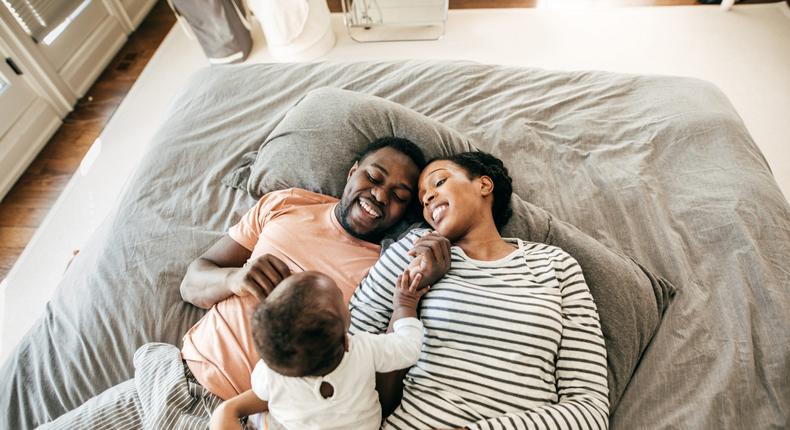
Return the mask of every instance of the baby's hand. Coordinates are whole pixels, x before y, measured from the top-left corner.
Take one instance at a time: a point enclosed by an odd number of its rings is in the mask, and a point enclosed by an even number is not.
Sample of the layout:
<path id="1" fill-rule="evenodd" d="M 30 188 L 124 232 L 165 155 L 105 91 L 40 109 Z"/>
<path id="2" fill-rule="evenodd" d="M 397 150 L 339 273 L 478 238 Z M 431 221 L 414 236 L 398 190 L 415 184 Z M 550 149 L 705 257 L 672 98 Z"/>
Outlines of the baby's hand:
<path id="1" fill-rule="evenodd" d="M 451 263 L 451 245 L 449 240 L 436 232 L 432 231 L 417 239 L 414 243 L 413 248 L 407 253 L 414 258 L 408 268 L 412 280 L 415 279 L 416 271 L 422 275 L 417 284 L 426 285 L 433 285 L 449 271 Z"/>
<path id="2" fill-rule="evenodd" d="M 408 311 L 408 315 L 403 316 L 416 316 L 416 311 L 419 301 L 424 294 L 428 291 L 429 287 L 418 288 L 420 275 L 419 272 L 412 281 L 409 268 L 407 268 L 402 275 L 397 278 L 395 291 L 393 297 L 393 307 L 395 310 Z"/>

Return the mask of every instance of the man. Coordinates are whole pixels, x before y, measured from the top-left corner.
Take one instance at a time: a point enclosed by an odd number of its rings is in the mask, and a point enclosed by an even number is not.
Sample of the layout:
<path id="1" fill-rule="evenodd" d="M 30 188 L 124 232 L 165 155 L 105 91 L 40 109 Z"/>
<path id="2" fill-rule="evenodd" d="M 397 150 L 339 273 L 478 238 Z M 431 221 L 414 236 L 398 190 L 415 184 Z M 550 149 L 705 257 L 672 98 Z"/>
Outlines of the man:
<path id="1" fill-rule="evenodd" d="M 406 139 L 385 138 L 373 142 L 358 161 L 351 167 L 341 200 L 299 189 L 285 190 L 267 194 L 222 238 L 191 264 L 181 286 L 182 297 L 195 305 L 212 309 L 184 337 L 183 357 L 198 382 L 217 396 L 226 399 L 248 390 L 250 386 L 250 375 L 259 357 L 252 342 L 249 318 L 255 305 L 292 272 L 314 270 L 327 274 L 339 285 L 347 304 L 357 285 L 378 258 L 380 249 L 377 243 L 392 226 L 402 218 L 416 193 L 416 181 L 425 162 L 419 149 Z"/>
<path id="2" fill-rule="evenodd" d="M 317 270 L 328 274 L 340 287 L 347 303 L 356 286 L 379 257 L 380 248 L 377 243 L 391 227 L 403 218 L 416 193 L 417 178 L 425 162 L 422 152 L 409 140 L 397 138 L 384 138 L 373 142 L 349 170 L 341 200 L 295 188 L 266 194 L 230 231 L 190 264 L 181 286 L 182 298 L 209 311 L 185 336 L 182 350 L 166 344 L 146 344 L 135 353 L 135 378 L 108 390 L 42 428 L 206 428 L 212 410 L 224 399 L 249 389 L 251 372 L 258 358 L 253 346 L 249 328 L 249 311 L 285 277 L 296 271 Z"/>

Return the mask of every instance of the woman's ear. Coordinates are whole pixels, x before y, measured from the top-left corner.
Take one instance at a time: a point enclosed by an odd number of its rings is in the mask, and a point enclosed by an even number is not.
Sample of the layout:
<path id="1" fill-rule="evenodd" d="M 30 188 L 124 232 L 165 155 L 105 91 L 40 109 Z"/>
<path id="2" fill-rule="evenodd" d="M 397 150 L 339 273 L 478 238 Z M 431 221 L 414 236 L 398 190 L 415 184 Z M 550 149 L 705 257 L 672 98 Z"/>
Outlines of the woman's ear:
<path id="1" fill-rule="evenodd" d="M 494 189 L 494 185 L 493 181 L 490 177 L 486 176 L 479 176 L 480 184 L 481 195 L 484 196 L 490 195 Z"/>
<path id="2" fill-rule="evenodd" d="M 351 168 L 350 169 L 347 175 L 347 180 L 350 179 L 354 172 L 358 169 L 359 165 L 359 161 L 355 161 L 355 162 Z"/>

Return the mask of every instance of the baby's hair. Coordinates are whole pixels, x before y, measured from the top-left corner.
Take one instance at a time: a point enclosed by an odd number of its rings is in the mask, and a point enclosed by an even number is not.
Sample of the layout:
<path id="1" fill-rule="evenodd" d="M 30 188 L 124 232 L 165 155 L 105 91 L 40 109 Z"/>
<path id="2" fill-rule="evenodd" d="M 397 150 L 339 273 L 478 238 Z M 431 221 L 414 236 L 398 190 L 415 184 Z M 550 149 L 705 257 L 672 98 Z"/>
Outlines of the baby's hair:
<path id="1" fill-rule="evenodd" d="M 473 151 L 454 154 L 447 157 L 439 157 L 430 162 L 441 160 L 449 161 L 463 168 L 471 179 L 483 176 L 488 176 L 494 183 L 492 212 L 496 228 L 500 231 L 509 220 L 512 215 L 512 210 L 510 205 L 510 201 L 512 193 L 512 179 L 509 175 L 508 171 L 501 160 L 491 154 L 480 151 Z"/>
<path id="2" fill-rule="evenodd" d="M 289 288 L 273 300 L 266 299 L 254 311 L 251 323 L 254 344 L 261 357 L 268 366 L 293 370 L 297 374 L 288 376 L 321 376 L 323 371 L 336 364 L 345 352 L 345 344 L 346 328 L 343 320 L 319 307 L 314 297 L 319 276 L 308 274 L 295 281 L 291 278 Z"/>

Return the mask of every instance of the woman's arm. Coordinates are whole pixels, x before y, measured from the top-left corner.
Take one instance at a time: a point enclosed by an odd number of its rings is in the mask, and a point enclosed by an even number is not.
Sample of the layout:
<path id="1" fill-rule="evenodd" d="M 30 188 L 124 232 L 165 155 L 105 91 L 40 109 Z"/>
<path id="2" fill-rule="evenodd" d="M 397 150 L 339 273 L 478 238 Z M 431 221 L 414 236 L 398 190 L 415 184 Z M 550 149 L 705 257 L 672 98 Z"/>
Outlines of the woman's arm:
<path id="1" fill-rule="evenodd" d="M 260 399 L 251 389 L 222 403 L 211 415 L 210 430 L 231 430 L 242 429 L 240 419 L 244 417 L 268 411 L 268 402 Z"/>
<path id="2" fill-rule="evenodd" d="M 555 369 L 559 402 L 516 413 L 510 413 L 497 417 L 468 424 L 469 430 L 486 429 L 515 429 L 519 428 L 552 429 L 608 429 L 608 395 L 606 351 L 597 310 L 577 262 L 567 254 L 563 253 L 561 257 L 553 261 L 559 282 L 562 300 L 562 332 Z"/>

